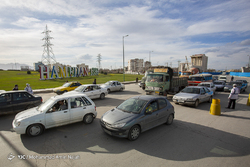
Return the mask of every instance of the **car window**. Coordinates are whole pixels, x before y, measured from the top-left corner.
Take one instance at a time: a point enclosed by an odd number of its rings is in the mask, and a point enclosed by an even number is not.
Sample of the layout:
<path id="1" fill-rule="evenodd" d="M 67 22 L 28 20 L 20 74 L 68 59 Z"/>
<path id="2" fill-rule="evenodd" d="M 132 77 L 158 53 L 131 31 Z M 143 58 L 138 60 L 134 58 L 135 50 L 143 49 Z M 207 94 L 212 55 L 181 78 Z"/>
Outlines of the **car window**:
<path id="1" fill-rule="evenodd" d="M 121 85 L 121 83 L 119 82 L 117 82 L 117 85 Z"/>
<path id="2" fill-rule="evenodd" d="M 166 107 L 167 105 L 167 103 L 165 99 L 158 99 L 159 109 L 162 109 Z"/>
<path id="3" fill-rule="evenodd" d="M 19 93 L 14 93 L 13 96 L 13 101 L 16 101 L 28 99 L 32 97 L 30 94 L 25 92 L 26 93 L 22 92 L 17 92 Z"/>
<path id="4" fill-rule="evenodd" d="M 210 92 L 210 90 L 206 87 L 204 87 L 206 93 Z"/>
<path id="5" fill-rule="evenodd" d="M 146 108 L 146 113 L 149 112 L 154 112 L 158 110 L 158 106 L 156 101 L 154 101 L 149 104 L 148 105 Z"/>
<path id="6" fill-rule="evenodd" d="M 12 98 L 12 94 L 8 93 L 4 94 L 1 94 L 0 97 L 0 102 L 10 102 Z"/>
<path id="7" fill-rule="evenodd" d="M 82 97 L 82 98 L 85 103 L 85 105 L 92 105 L 92 104 L 88 99 L 83 96 Z"/>
<path id="8" fill-rule="evenodd" d="M 57 101 L 52 107 L 51 106 L 47 112 L 48 113 L 56 112 L 66 110 L 68 109 L 68 104 L 67 100 L 61 100 Z"/>
<path id="9" fill-rule="evenodd" d="M 118 106 L 117 105 L 117 109 L 127 112 L 137 113 L 135 114 L 137 114 L 141 112 L 141 111 L 144 107 L 147 102 L 147 101 L 135 98 L 132 98 L 128 99 L 122 103 Z"/>
<path id="10" fill-rule="evenodd" d="M 205 91 L 202 87 L 200 90 L 201 94 L 205 93 Z"/>
<path id="11" fill-rule="evenodd" d="M 93 86 L 93 90 L 97 90 L 101 88 L 100 87 L 96 85 L 97 86 Z"/>
<path id="12" fill-rule="evenodd" d="M 71 98 L 70 101 L 71 108 L 77 108 L 81 107 L 86 106 L 86 103 L 79 97 L 77 98 Z"/>

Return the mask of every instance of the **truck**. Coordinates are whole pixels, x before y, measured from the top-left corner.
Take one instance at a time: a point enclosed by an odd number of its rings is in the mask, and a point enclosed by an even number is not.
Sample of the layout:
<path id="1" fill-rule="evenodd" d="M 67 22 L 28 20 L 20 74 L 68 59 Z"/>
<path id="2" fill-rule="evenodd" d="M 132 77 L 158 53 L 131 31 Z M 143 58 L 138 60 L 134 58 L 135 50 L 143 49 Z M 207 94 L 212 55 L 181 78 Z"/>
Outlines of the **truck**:
<path id="1" fill-rule="evenodd" d="M 174 94 L 178 92 L 187 86 L 188 86 L 188 78 L 186 77 L 179 78 L 178 76 L 173 76 L 173 69 L 169 67 L 164 67 L 166 68 L 162 68 L 154 69 L 154 73 L 148 74 L 147 75 L 145 84 L 145 88 L 146 94 L 153 94 L 151 93 L 167 96 L 167 94 Z"/>
<path id="2" fill-rule="evenodd" d="M 138 84 L 140 88 L 141 87 L 144 91 L 145 89 L 145 83 L 147 75 L 148 74 L 152 73 L 155 71 L 153 70 L 149 69 L 151 70 L 147 70 L 145 73 L 144 77 L 142 77 L 141 82 Z"/>

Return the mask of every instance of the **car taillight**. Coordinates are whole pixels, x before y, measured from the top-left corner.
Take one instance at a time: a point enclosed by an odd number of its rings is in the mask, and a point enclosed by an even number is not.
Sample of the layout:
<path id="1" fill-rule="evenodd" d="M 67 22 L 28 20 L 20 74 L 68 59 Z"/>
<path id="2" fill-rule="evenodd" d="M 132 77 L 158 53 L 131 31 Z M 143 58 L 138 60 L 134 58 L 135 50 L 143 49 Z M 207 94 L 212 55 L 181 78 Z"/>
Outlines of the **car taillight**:
<path id="1" fill-rule="evenodd" d="M 43 102 L 43 99 L 41 97 L 41 102 Z"/>
<path id="2" fill-rule="evenodd" d="M 96 105 L 95 107 L 95 112 L 96 110 Z"/>

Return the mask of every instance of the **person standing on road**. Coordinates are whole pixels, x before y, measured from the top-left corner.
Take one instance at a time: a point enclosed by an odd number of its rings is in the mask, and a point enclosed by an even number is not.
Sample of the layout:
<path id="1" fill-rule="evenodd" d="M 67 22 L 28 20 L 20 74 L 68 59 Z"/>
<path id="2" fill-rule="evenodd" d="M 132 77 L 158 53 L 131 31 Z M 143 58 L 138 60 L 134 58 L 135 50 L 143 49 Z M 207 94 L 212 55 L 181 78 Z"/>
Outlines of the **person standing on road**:
<path id="1" fill-rule="evenodd" d="M 12 89 L 14 90 L 18 90 L 18 85 L 14 85 L 16 86 Z"/>
<path id="2" fill-rule="evenodd" d="M 96 79 L 94 79 L 93 84 L 96 84 Z"/>
<path id="3" fill-rule="evenodd" d="M 26 83 L 26 85 L 25 90 L 31 94 L 33 94 L 33 91 L 31 87 L 30 88 L 30 84 Z"/>
<path id="4" fill-rule="evenodd" d="M 238 99 L 238 95 L 240 92 L 240 90 L 238 89 L 236 84 L 233 84 L 233 87 L 228 98 L 229 100 L 228 107 L 225 108 L 231 109 L 230 108 L 232 103 L 232 109 L 236 109 L 235 108 L 236 99 Z"/>
<path id="5" fill-rule="evenodd" d="M 231 81 L 235 80 L 234 79 L 233 75 L 231 78 Z"/>

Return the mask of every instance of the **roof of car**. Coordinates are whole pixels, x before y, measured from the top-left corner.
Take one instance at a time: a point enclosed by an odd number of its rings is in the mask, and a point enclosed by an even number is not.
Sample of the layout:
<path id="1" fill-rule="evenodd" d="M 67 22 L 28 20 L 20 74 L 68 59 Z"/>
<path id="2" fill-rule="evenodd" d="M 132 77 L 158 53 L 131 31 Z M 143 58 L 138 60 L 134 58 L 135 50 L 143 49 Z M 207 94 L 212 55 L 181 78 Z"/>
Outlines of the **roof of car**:
<path id="1" fill-rule="evenodd" d="M 149 95 L 138 95 L 140 96 L 135 96 L 131 98 L 136 98 L 148 101 L 154 99 L 163 98 L 167 98 L 163 96 Z"/>
<path id="2" fill-rule="evenodd" d="M 83 97 L 81 96 L 88 97 L 84 94 L 79 94 L 81 93 L 77 94 L 67 94 L 57 95 L 50 98 L 57 99 L 65 98 L 78 97 Z"/>
<path id="3" fill-rule="evenodd" d="M 78 87 L 89 86 L 97 86 L 95 85 L 99 86 L 96 84 L 83 84 L 85 85 L 81 85 Z"/>
<path id="4" fill-rule="evenodd" d="M 214 82 L 202 82 L 199 84 L 212 84 Z"/>
<path id="5" fill-rule="evenodd" d="M 10 91 L 0 91 L 0 95 L 2 93 L 10 93 L 23 92 L 28 92 L 25 90 L 14 90 Z"/>
<path id="6" fill-rule="evenodd" d="M 188 88 L 204 88 L 204 86 L 187 86 L 189 87 L 185 87 Z"/>

